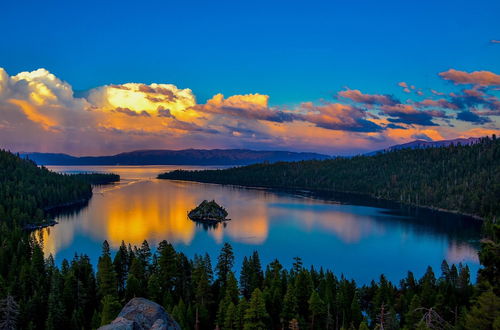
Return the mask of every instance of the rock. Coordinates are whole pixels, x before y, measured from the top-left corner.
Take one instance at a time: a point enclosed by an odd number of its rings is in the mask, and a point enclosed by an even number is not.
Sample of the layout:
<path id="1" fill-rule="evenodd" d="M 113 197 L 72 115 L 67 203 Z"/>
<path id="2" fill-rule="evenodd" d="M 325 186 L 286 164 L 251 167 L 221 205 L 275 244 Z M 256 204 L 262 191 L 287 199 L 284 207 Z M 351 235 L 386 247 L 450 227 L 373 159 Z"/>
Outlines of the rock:
<path id="1" fill-rule="evenodd" d="M 209 202 L 205 199 L 201 204 L 194 209 L 189 212 L 188 215 L 189 218 L 195 221 L 199 221 L 203 222 L 214 223 L 220 222 L 228 220 L 227 217 L 228 213 L 223 207 L 219 205 L 213 200 Z"/>
<path id="2" fill-rule="evenodd" d="M 180 330 L 180 327 L 174 319 L 167 313 L 163 307 L 156 303 L 144 298 L 132 298 L 121 311 L 116 319 L 109 324 L 101 327 L 97 330 Z"/>
<path id="3" fill-rule="evenodd" d="M 99 330 L 131 330 L 138 329 L 133 326 L 135 326 L 135 322 L 131 320 L 126 319 L 122 317 L 118 317 L 110 324 L 106 325 L 99 328 Z"/>

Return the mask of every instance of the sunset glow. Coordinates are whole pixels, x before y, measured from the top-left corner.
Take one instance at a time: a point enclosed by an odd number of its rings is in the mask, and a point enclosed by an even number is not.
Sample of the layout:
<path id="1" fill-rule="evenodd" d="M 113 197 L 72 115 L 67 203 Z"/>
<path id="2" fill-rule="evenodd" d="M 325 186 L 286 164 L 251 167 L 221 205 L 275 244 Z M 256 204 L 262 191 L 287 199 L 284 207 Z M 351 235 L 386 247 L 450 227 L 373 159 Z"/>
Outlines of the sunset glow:
<path id="1" fill-rule="evenodd" d="M 93 88 L 80 97 L 75 97 L 71 85 L 44 69 L 9 76 L 5 70 L 0 68 L 0 110 L 2 117 L 0 136 L 4 147 L 18 150 L 66 152 L 76 154 L 91 154 L 113 153 L 135 149 L 182 148 L 227 148 L 247 146 L 264 149 L 309 150 L 332 154 L 357 153 L 417 139 L 436 140 L 498 133 L 500 109 L 498 74 L 485 71 L 468 73 L 463 71 L 449 70 L 436 75 L 436 83 L 442 78 L 453 83 L 449 87 L 454 91 L 446 94 L 421 90 L 405 102 L 390 94 L 367 94 L 355 89 L 344 89 L 329 99 L 303 102 L 297 105 L 270 106 L 270 95 L 252 94 L 224 96 L 218 93 L 204 103 L 198 103 L 191 89 L 180 89 L 170 84 L 148 84 L 130 83 Z M 106 141 L 105 150 L 101 141 Z M 467 85 L 463 89 L 456 85 Z"/>

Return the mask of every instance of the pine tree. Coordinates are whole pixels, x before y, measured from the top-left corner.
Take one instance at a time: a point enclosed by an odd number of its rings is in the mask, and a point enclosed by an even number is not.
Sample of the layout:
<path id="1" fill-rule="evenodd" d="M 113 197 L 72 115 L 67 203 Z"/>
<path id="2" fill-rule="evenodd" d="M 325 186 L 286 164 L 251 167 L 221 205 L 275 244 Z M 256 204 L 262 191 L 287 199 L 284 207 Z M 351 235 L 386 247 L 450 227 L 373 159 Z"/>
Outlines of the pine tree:
<path id="1" fill-rule="evenodd" d="M 225 321 L 227 315 L 228 305 L 233 304 L 230 296 L 226 294 L 223 299 L 220 300 L 217 313 L 216 319 L 216 323 L 219 327 L 223 325 Z"/>
<path id="2" fill-rule="evenodd" d="M 353 298 L 351 305 L 350 313 L 351 315 L 351 324 L 352 324 L 354 328 L 358 328 L 363 318 L 363 317 L 359 300 L 358 294 L 356 293 Z"/>
<path id="3" fill-rule="evenodd" d="M 228 274 L 232 269 L 234 262 L 234 254 L 232 248 L 230 244 L 226 242 L 222 248 L 218 258 L 218 261 L 216 267 L 216 272 L 217 278 L 221 283 L 221 287 L 224 287 L 226 283 Z"/>
<path id="4" fill-rule="evenodd" d="M 115 296 L 110 295 L 106 295 L 102 300 L 102 307 L 103 305 L 101 316 L 101 326 L 104 325 L 108 324 L 115 319 L 119 312 L 120 312 L 121 306 L 121 305 Z"/>
<path id="5" fill-rule="evenodd" d="M 306 269 L 302 269 L 298 274 L 295 279 L 295 283 L 294 287 L 295 295 L 297 300 L 298 310 L 299 316 L 300 316 L 307 320 L 308 312 L 308 301 L 311 295 L 312 291 L 312 282 L 309 273 Z"/>
<path id="6" fill-rule="evenodd" d="M 227 277 L 227 281 L 225 291 L 225 295 L 228 295 L 233 303 L 237 305 L 239 298 L 239 290 L 237 281 L 235 276 L 233 272 L 231 271 L 230 270 Z"/>
<path id="7" fill-rule="evenodd" d="M 410 328 L 416 327 L 422 318 L 423 314 L 419 297 L 416 293 L 412 298 L 409 306 L 408 311 L 405 315 L 404 322 L 407 327 Z"/>
<path id="8" fill-rule="evenodd" d="M 297 299 L 295 295 L 295 291 L 293 285 L 289 283 L 283 302 L 283 308 L 281 314 L 280 314 L 284 324 L 288 324 L 289 321 L 295 318 L 298 318 L 298 310 Z"/>
<path id="9" fill-rule="evenodd" d="M 98 292 L 101 297 L 108 295 L 116 297 L 118 292 L 117 291 L 117 283 L 115 271 L 111 259 L 110 248 L 108 242 L 104 241 L 102 248 L 102 254 L 99 258 L 97 269 L 97 278 Z"/>
<path id="10" fill-rule="evenodd" d="M 178 270 L 177 265 L 177 259 L 175 250 L 171 244 L 166 241 L 162 241 L 159 245 L 158 250 L 158 256 L 159 278 L 160 282 L 162 285 L 162 294 L 164 295 L 168 292 L 172 290 L 174 285 Z"/>
<path id="11" fill-rule="evenodd" d="M 8 296 L 0 301 L 0 329 L 4 330 L 13 330 L 17 329 L 17 320 L 19 313 L 19 306 L 16 302 L 12 296 L 8 295 Z"/>
<path id="12" fill-rule="evenodd" d="M 237 308 L 232 301 L 228 306 L 225 315 L 225 317 L 222 328 L 225 330 L 228 329 L 240 329 L 239 326 L 238 321 Z"/>
<path id="13" fill-rule="evenodd" d="M 161 295 L 161 284 L 156 274 L 152 274 L 149 278 L 148 282 L 147 287 L 148 298 L 158 303 L 160 303 L 162 298 Z"/>
<path id="14" fill-rule="evenodd" d="M 140 296 L 140 293 L 142 290 L 140 282 L 135 276 L 134 274 L 130 273 L 127 278 L 125 294 L 127 300 L 131 299 L 135 297 Z"/>
<path id="15" fill-rule="evenodd" d="M 48 309 L 48 313 L 46 323 L 46 329 L 63 329 L 67 327 L 66 318 L 66 312 L 62 297 L 62 278 L 57 268 L 52 272 L 51 280 L 51 284 L 50 291 L 47 304 Z"/>
<path id="16" fill-rule="evenodd" d="M 133 292 L 134 296 L 145 296 L 147 293 L 147 288 L 148 284 L 147 279 L 146 268 L 143 262 L 138 258 L 134 258 L 129 271 L 129 275 L 127 279 L 127 291 L 128 297 L 130 297 L 130 293 Z M 131 288 L 128 288 L 129 284 L 129 279 L 134 279 L 138 283 L 133 287 L 134 291 L 131 292 Z"/>
<path id="17" fill-rule="evenodd" d="M 113 265 L 117 276 L 118 290 L 119 293 L 122 297 L 125 289 L 125 283 L 127 278 L 129 265 L 128 257 L 127 248 L 123 240 L 113 260 Z"/>
<path id="18" fill-rule="evenodd" d="M 369 328 L 366 322 L 364 321 L 360 323 L 358 330 L 369 330 Z"/>
<path id="19" fill-rule="evenodd" d="M 500 329 L 500 298 L 491 290 L 485 292 L 478 297 L 476 302 L 469 313 L 466 317 L 465 328 L 470 330 L 489 329 Z"/>
<path id="20" fill-rule="evenodd" d="M 315 320 L 318 316 L 322 315 L 325 311 L 325 306 L 323 301 L 320 297 L 316 290 L 313 290 L 310 297 L 308 301 L 309 306 L 309 310 L 311 313 L 311 329 L 315 329 Z"/>
<path id="21" fill-rule="evenodd" d="M 177 304 L 172 311 L 172 316 L 177 322 L 181 327 L 183 329 L 189 329 L 188 319 L 187 310 L 186 306 L 184 302 L 181 297 L 178 304 Z"/>
<path id="22" fill-rule="evenodd" d="M 265 303 L 262 292 L 257 287 L 253 292 L 250 300 L 248 309 L 246 311 L 244 319 L 244 330 L 263 330 L 267 329 L 267 322 L 269 317 L 266 310 Z"/>
<path id="23" fill-rule="evenodd" d="M 248 299 L 249 298 L 252 291 L 250 291 L 251 282 L 251 278 L 252 274 L 251 266 L 247 257 L 245 256 L 242 263 L 242 267 L 240 273 L 240 287 L 241 293 L 244 297 Z"/>

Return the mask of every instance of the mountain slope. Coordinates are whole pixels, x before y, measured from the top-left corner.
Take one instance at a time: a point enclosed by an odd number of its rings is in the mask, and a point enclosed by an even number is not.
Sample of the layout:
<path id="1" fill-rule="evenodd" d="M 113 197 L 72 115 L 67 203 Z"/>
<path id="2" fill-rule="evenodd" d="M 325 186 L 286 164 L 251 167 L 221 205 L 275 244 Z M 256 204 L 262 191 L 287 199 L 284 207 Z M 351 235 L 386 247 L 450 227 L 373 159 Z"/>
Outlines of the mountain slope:
<path id="1" fill-rule="evenodd" d="M 500 216 L 500 139 L 483 138 L 477 143 L 465 146 L 452 145 L 442 148 L 402 149 L 370 156 L 358 156 L 350 158 L 340 158 L 318 161 L 307 161 L 292 163 L 283 162 L 272 164 L 259 164 L 222 170 L 188 171 L 176 171 L 159 175 L 160 179 L 173 179 L 236 185 L 331 191 L 364 194 L 378 198 L 397 201 L 408 204 L 444 209 L 484 217 L 490 216 L 495 217 Z"/>
<path id="2" fill-rule="evenodd" d="M 46 219 L 44 210 L 56 206 L 71 203 L 90 198 L 92 194 L 92 190 L 91 186 L 82 176 L 64 175 L 52 172 L 45 168 L 41 168 L 29 160 L 23 159 L 6 151 L 0 150 L 0 222 L 15 223 L 23 225 L 27 223 L 39 223 Z"/>
<path id="3" fill-rule="evenodd" d="M 365 154 L 366 156 L 374 155 L 381 152 L 388 152 L 403 149 L 429 148 L 434 147 L 446 147 L 452 145 L 462 145 L 462 146 L 474 144 L 479 142 L 480 138 L 471 137 L 469 138 L 460 138 L 449 140 L 430 141 L 422 140 L 417 140 L 402 144 L 391 146 L 387 148 L 380 150 L 373 151 Z"/>
<path id="4" fill-rule="evenodd" d="M 65 154 L 47 153 L 25 153 L 21 155 L 34 161 L 39 165 L 246 165 L 264 162 L 291 161 L 296 161 L 316 159 L 320 160 L 330 158 L 329 156 L 315 153 L 305 153 L 281 151 L 258 151 L 242 149 L 214 149 L 210 150 L 198 149 L 188 149 L 184 150 L 140 150 L 109 156 L 83 157 L 76 157 Z"/>

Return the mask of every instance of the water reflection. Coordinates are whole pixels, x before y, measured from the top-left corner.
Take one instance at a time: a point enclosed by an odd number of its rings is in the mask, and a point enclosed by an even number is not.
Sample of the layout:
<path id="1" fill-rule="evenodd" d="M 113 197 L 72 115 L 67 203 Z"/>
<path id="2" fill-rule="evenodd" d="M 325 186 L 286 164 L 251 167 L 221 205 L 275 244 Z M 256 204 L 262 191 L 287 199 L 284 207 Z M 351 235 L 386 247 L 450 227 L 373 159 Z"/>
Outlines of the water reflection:
<path id="1" fill-rule="evenodd" d="M 94 263 L 100 253 L 100 245 L 105 238 L 115 250 L 123 241 L 138 246 L 145 238 L 154 246 L 166 239 L 188 255 L 207 252 L 215 258 L 221 245 L 225 241 L 232 243 L 237 256 L 249 255 L 254 248 L 260 252 L 263 264 L 278 257 L 285 265 L 296 256 L 301 256 L 307 264 L 328 267 L 365 283 L 383 273 L 393 280 L 399 280 L 409 269 L 421 274 L 429 264 L 437 269 L 444 258 L 451 262 L 466 262 L 471 266 L 473 273 L 478 269 L 477 240 L 479 236 L 479 225 L 470 219 L 433 212 L 409 210 L 387 205 L 378 205 L 376 201 L 353 201 L 337 196 L 335 202 L 273 191 L 154 179 L 158 173 L 177 167 L 70 167 L 72 171 L 96 171 L 120 173 L 123 182 L 110 186 L 95 187 L 94 195 L 86 207 L 71 212 L 65 211 L 58 215 L 59 224 L 41 231 L 45 252 L 53 254 L 59 263 L 64 258 L 71 258 L 75 252 L 89 254 Z M 195 223 L 187 218 L 187 213 L 204 199 L 214 199 L 228 210 L 231 221 L 214 227 Z M 58 171 L 69 170 L 64 167 L 57 167 Z"/>

